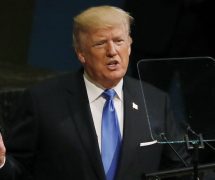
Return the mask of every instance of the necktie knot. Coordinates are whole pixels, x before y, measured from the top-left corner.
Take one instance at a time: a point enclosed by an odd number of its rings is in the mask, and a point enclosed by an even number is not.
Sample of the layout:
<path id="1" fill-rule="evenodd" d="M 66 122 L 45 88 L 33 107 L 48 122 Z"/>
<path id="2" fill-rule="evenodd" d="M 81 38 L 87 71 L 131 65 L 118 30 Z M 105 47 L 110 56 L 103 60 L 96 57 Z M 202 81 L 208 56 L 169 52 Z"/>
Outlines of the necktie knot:
<path id="1" fill-rule="evenodd" d="M 113 99 L 116 95 L 116 93 L 114 89 L 106 89 L 102 94 L 103 97 L 107 100 L 113 100 Z"/>

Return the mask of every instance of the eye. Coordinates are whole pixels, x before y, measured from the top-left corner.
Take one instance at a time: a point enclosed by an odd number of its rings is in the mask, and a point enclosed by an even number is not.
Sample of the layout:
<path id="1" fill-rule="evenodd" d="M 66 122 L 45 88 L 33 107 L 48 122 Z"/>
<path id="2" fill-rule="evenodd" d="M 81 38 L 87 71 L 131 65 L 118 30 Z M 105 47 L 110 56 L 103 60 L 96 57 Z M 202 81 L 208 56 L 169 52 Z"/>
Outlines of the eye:
<path id="1" fill-rule="evenodd" d="M 93 47 L 100 47 L 104 46 L 105 42 L 106 41 L 98 41 L 100 42 L 95 42 L 93 45 Z"/>
<path id="2" fill-rule="evenodd" d="M 122 39 L 118 39 L 114 42 L 118 45 L 122 45 L 124 42 L 124 40 Z"/>

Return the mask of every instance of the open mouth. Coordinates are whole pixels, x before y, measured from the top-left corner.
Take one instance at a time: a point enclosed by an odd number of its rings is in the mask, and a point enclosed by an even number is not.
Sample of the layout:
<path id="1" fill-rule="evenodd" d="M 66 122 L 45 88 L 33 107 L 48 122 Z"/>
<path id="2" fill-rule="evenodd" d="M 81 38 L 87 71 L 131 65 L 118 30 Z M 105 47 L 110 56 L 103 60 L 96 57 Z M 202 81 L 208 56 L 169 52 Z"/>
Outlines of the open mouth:
<path id="1" fill-rule="evenodd" d="M 110 62 L 106 65 L 110 66 L 114 66 L 120 63 L 117 62 L 119 61 L 114 60 Z"/>
<path id="2" fill-rule="evenodd" d="M 112 61 L 107 64 L 108 69 L 113 70 L 115 70 L 118 66 L 119 62 L 115 60 Z"/>

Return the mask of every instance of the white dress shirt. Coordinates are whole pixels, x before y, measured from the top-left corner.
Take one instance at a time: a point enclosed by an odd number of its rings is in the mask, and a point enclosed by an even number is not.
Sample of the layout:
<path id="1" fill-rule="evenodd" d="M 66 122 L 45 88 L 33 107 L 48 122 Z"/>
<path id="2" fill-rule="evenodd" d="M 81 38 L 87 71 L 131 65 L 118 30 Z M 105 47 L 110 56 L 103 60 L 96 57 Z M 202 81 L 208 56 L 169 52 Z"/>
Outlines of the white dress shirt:
<path id="1" fill-rule="evenodd" d="M 91 80 L 85 72 L 84 77 L 84 79 L 86 87 L 91 111 L 94 124 L 97 135 L 98 142 L 100 150 L 101 152 L 101 131 L 102 117 L 103 107 L 105 103 L 105 98 L 101 96 L 105 88 L 102 87 Z M 123 83 L 123 78 L 116 86 L 111 89 L 114 89 L 115 90 L 117 95 L 115 96 L 114 100 L 114 104 L 118 118 L 121 136 L 122 138 L 123 132 L 123 116 L 124 112 L 123 103 L 123 93 L 122 89 Z"/>

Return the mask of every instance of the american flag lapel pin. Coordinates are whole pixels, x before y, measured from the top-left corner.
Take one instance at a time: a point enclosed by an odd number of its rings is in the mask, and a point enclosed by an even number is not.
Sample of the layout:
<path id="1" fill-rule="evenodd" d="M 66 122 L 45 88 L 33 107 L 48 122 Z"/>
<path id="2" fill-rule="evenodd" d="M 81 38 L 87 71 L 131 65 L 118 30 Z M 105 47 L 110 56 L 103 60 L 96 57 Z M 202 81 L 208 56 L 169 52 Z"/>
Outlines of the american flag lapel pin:
<path id="1" fill-rule="evenodd" d="M 132 102 L 132 108 L 136 110 L 138 110 L 138 105 L 136 103 Z"/>

